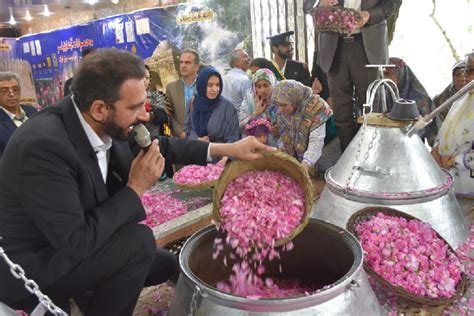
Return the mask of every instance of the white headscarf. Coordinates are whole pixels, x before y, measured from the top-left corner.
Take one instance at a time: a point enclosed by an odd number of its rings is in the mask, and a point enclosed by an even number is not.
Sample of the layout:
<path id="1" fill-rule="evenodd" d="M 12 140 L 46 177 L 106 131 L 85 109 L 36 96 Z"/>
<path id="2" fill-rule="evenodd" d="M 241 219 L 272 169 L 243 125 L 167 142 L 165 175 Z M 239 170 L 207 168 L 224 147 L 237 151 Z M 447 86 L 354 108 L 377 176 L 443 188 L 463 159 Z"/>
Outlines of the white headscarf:
<path id="1" fill-rule="evenodd" d="M 457 150 L 464 144 L 471 144 L 474 140 L 474 93 L 471 92 L 467 94 L 452 106 L 438 134 L 439 140 L 439 153 L 444 156 L 454 156 L 458 154 Z"/>

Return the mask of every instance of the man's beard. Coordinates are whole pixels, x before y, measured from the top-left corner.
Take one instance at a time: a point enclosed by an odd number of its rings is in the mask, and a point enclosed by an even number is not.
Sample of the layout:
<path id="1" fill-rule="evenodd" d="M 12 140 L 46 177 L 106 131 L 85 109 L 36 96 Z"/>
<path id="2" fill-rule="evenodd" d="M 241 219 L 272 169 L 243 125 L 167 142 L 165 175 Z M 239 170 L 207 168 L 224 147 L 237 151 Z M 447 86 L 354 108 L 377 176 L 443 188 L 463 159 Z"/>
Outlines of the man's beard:
<path id="1" fill-rule="evenodd" d="M 128 135 L 126 131 L 125 131 L 116 124 L 115 119 L 115 111 L 110 111 L 113 113 L 108 116 L 106 120 L 103 124 L 103 130 L 106 135 L 110 136 L 113 140 L 120 141 L 124 141 L 128 140 L 129 135 Z"/>
<path id="2" fill-rule="evenodd" d="M 278 56 L 283 59 L 291 59 L 293 54 L 290 49 L 289 51 L 285 52 L 278 51 Z"/>

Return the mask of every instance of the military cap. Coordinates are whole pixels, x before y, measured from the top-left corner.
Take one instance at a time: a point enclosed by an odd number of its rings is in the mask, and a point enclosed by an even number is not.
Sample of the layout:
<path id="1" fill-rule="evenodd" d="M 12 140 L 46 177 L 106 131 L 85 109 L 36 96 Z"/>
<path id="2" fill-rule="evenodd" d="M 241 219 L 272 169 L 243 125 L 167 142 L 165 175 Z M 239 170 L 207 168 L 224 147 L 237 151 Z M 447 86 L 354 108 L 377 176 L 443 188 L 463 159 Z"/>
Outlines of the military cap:
<path id="1" fill-rule="evenodd" d="M 270 41 L 271 46 L 272 45 L 275 45 L 291 43 L 293 42 L 290 38 L 294 33 L 294 31 L 287 31 L 289 32 L 285 32 L 267 37 Z"/>

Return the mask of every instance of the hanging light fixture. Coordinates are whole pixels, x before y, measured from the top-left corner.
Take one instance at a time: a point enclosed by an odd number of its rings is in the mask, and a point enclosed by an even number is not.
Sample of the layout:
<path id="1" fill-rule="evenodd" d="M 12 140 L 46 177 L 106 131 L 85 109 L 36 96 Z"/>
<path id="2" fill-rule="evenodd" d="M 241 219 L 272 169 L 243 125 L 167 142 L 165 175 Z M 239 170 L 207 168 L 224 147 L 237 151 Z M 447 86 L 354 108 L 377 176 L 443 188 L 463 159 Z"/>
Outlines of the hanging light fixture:
<path id="1" fill-rule="evenodd" d="M 41 14 L 47 17 L 48 17 L 53 14 L 50 12 L 47 4 L 44 4 L 44 9 L 42 13 Z"/>
<path id="2" fill-rule="evenodd" d="M 27 9 L 26 12 L 25 17 L 24 19 L 28 21 L 31 21 L 33 19 L 30 13 L 29 9 Z"/>
<path id="3" fill-rule="evenodd" d="M 95 0 L 88 0 L 88 3 L 91 5 L 93 5 L 99 1 Z"/>
<path id="4" fill-rule="evenodd" d="M 14 17 L 13 15 L 13 11 L 12 7 L 9 7 L 10 19 L 8 23 L 12 25 L 15 25 L 17 22 Z"/>
<path id="5" fill-rule="evenodd" d="M 111 3 L 116 4 L 118 4 L 119 0 L 111 0 Z"/>

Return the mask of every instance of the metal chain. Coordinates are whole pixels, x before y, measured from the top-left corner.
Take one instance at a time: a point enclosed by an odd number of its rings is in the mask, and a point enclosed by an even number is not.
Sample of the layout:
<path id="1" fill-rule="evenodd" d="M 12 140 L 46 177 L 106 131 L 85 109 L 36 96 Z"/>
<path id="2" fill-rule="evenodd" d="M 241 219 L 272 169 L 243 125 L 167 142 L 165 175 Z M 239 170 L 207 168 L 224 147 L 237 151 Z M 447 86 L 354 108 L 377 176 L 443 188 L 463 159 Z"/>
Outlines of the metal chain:
<path id="1" fill-rule="evenodd" d="M 189 316 L 195 316 L 195 312 L 196 313 L 198 308 L 197 308 L 199 292 L 197 288 L 198 287 L 196 287 L 193 292 L 193 293 L 190 305 L 190 311 L 188 315 Z"/>
<path id="2" fill-rule="evenodd" d="M 364 117 L 362 128 L 354 162 L 354 166 L 352 167 L 351 172 L 345 184 L 344 191 L 346 194 L 350 190 L 350 186 L 352 181 L 357 182 L 358 177 L 354 179 L 355 170 L 356 170 L 355 166 L 360 156 L 362 150 L 362 146 L 368 123 L 368 116 L 373 110 L 373 97 L 380 86 L 384 83 L 385 79 L 379 79 L 370 84 L 368 89 L 366 98 L 366 102 L 363 106 L 363 119 Z M 367 150 L 364 155 L 364 160 L 363 158 L 362 163 L 366 162 L 373 147 L 375 139 L 377 136 L 377 129 L 376 127 L 372 136 L 371 140 L 368 145 Z M 368 114 L 366 111 L 367 107 L 369 109 Z M 385 98 L 385 95 L 382 96 Z M 392 93 L 393 96 L 393 90 Z M 360 171 L 359 174 L 360 177 Z"/>
<path id="3" fill-rule="evenodd" d="M 68 316 L 65 312 L 53 303 L 49 297 L 41 292 L 38 285 L 35 281 L 26 278 L 25 272 L 21 266 L 11 261 L 7 255 L 2 247 L 0 245 L 0 255 L 5 261 L 10 268 L 10 271 L 14 277 L 23 281 L 26 289 L 37 297 L 40 303 L 45 307 L 52 313 L 55 315 L 64 316 Z"/>
<path id="4" fill-rule="evenodd" d="M 360 156 L 363 142 L 366 130 L 366 127 L 368 123 L 368 114 L 372 113 L 372 108 L 370 105 L 364 104 L 363 107 L 363 115 L 364 119 L 358 145 L 354 162 L 354 164 L 356 163 Z M 348 192 L 351 183 L 356 169 L 353 167 L 349 176 L 345 184 L 344 191 L 346 193 Z M 366 114 L 366 107 L 370 107 L 370 111 Z M 365 156 L 368 156 L 368 153 L 366 153 Z"/>

